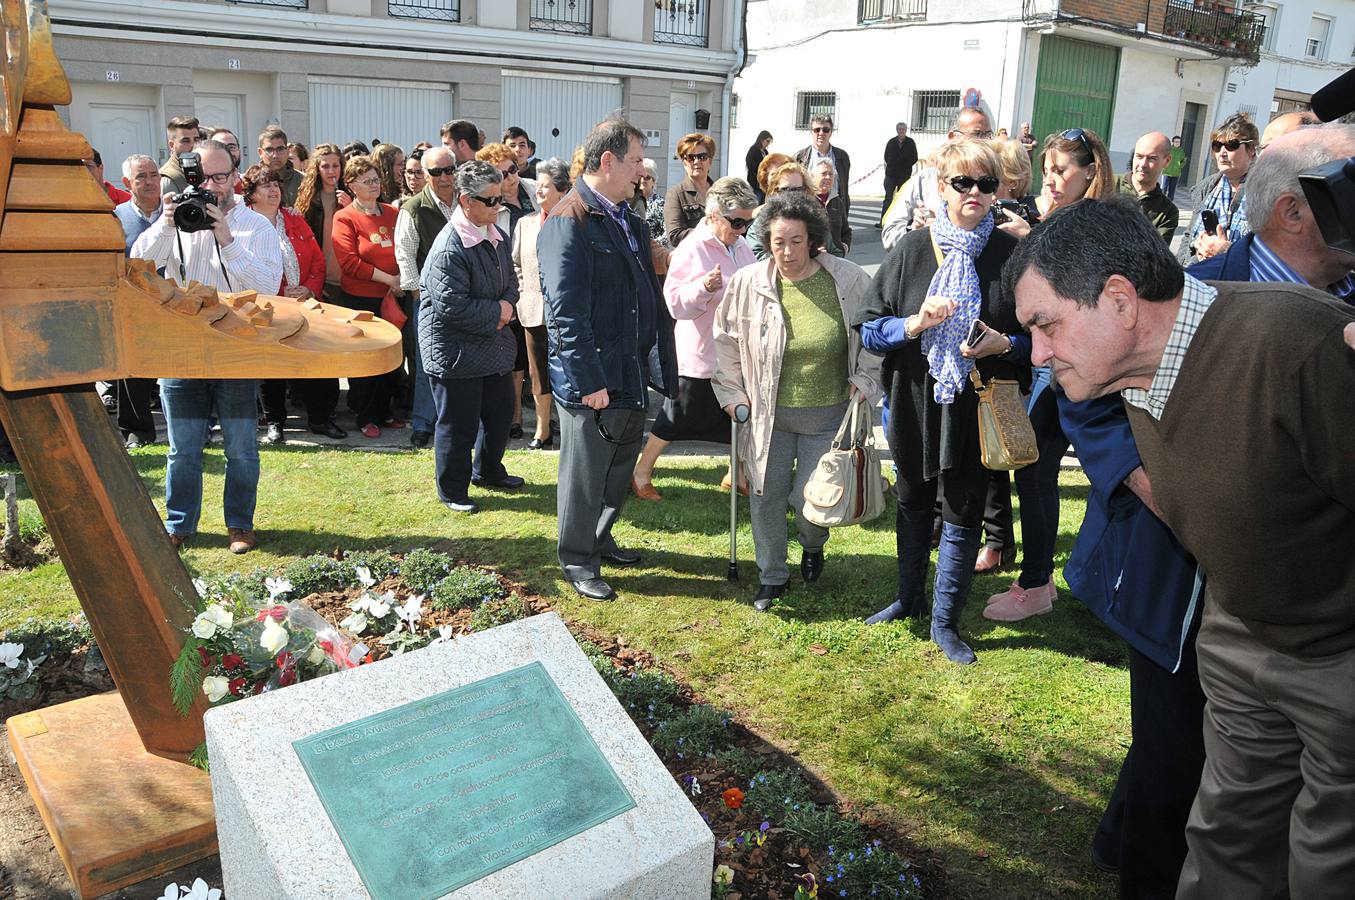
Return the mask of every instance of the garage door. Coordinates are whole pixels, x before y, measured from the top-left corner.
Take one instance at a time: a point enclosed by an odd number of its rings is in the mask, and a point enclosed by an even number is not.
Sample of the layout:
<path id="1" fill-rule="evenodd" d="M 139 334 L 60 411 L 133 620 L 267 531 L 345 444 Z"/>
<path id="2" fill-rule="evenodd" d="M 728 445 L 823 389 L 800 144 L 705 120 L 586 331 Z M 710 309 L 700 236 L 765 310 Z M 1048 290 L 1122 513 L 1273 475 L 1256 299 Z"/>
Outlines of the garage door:
<path id="1" fill-rule="evenodd" d="M 440 127 L 453 118 L 453 93 L 450 85 L 415 82 L 356 80 L 332 78 L 313 78 L 309 80 L 311 144 L 327 142 L 342 145 L 351 140 L 360 140 L 371 146 L 374 141 L 394 143 L 407 150 L 420 141 L 438 142 Z"/>
<path id="2" fill-rule="evenodd" d="M 593 126 L 622 108 L 622 85 L 620 79 L 597 76 L 552 75 L 548 77 L 504 70 L 503 75 L 503 122 L 505 127 L 515 125 L 525 129 L 537 146 L 537 156 L 543 159 L 558 157 L 567 161 Z"/>

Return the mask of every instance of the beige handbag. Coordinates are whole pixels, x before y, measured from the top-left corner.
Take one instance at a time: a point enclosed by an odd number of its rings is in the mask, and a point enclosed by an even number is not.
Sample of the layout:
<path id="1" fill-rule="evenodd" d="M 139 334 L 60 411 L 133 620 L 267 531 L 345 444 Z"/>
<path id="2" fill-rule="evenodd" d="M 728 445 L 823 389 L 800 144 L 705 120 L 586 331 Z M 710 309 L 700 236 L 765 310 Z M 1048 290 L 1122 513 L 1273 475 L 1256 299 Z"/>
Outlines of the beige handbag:
<path id="1" fill-rule="evenodd" d="M 881 471 L 879 453 L 874 444 L 872 411 L 865 397 L 860 397 L 851 402 L 831 447 L 822 457 L 804 489 L 803 516 L 812 523 L 827 528 L 863 523 L 875 518 L 884 510 L 886 481 Z"/>
<path id="2" fill-rule="evenodd" d="M 985 385 L 976 367 L 969 374 L 978 395 L 978 422 L 982 465 L 989 470 L 1013 470 L 1032 464 L 1038 460 L 1038 448 L 1034 432 L 1016 381 L 993 378 Z"/>

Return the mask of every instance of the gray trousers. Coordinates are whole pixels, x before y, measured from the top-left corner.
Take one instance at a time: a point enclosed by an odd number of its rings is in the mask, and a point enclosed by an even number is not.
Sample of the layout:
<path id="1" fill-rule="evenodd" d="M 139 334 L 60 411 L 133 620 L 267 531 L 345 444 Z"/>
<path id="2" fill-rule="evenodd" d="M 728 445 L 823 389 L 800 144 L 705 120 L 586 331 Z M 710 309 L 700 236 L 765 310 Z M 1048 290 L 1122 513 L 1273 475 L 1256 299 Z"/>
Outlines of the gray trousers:
<path id="1" fill-rule="evenodd" d="M 1247 900 L 1267 898 L 1302 900 L 1348 900 L 1355 892 L 1355 650 L 1317 658 L 1292 657 L 1257 642 L 1242 621 L 1224 611 L 1208 595 L 1197 644 L 1200 680 L 1206 699 L 1203 731 L 1206 760 L 1199 789 L 1186 827 L 1187 856 L 1178 887 L 1177 900 Z"/>
<path id="2" fill-rule="evenodd" d="M 575 581 L 600 577 L 600 554 L 616 549 L 611 529 L 629 492 L 632 473 L 641 448 L 646 414 L 644 410 L 608 409 L 602 411 L 601 424 L 616 443 L 607 440 L 600 432 L 592 409 L 573 409 L 557 405 L 562 426 L 557 489 L 558 556 L 566 578 Z"/>
<path id="3" fill-rule="evenodd" d="M 794 510 L 797 536 L 803 549 L 810 552 L 822 549 L 829 537 L 829 530 L 806 521 L 802 512 L 804 487 L 824 453 L 829 449 L 847 408 L 846 402 L 834 406 L 799 408 L 777 406 L 775 413 L 761 495 L 753 494 L 750 498 L 751 521 L 761 585 L 779 586 L 788 583 L 786 511 L 788 505 Z"/>

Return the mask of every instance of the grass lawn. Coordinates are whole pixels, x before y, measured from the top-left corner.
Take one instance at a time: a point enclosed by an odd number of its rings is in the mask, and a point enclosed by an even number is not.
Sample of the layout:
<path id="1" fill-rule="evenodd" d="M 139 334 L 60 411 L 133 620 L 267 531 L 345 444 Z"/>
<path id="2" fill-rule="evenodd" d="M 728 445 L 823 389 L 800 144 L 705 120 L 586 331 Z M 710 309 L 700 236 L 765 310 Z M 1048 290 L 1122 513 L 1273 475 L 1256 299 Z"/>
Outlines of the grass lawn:
<path id="1" fill-rule="evenodd" d="M 227 553 L 220 507 L 223 461 L 219 446 L 208 452 L 203 524 L 184 558 L 194 572 L 220 572 L 275 565 L 306 553 L 384 547 L 401 550 L 434 544 L 513 576 L 554 601 L 562 613 L 648 650 L 708 700 L 736 711 L 743 721 L 794 753 L 849 802 L 877 810 L 946 857 L 954 897 L 1112 897 L 1116 882 L 1091 867 L 1088 845 L 1129 739 L 1128 679 L 1124 646 L 1074 600 L 1061 597 L 1053 614 L 1011 626 L 981 618 L 983 598 L 1007 585 L 1010 576 L 977 578 L 961 628 L 981 658 L 975 667 L 952 666 L 930 642 L 923 628 L 896 624 L 867 628 L 860 620 L 892 598 L 896 581 L 892 509 L 870 526 L 838 530 L 827 547 L 825 575 L 810 589 L 798 582 L 798 546 L 791 548 L 792 583 L 786 602 L 761 615 L 748 605 L 757 583 L 745 502 L 741 508 L 739 585 L 727 582 L 728 496 L 717 489 L 724 466 L 718 458 L 664 458 L 654 481 L 666 499 L 657 505 L 631 501 L 615 531 L 619 543 L 645 551 L 642 567 L 605 573 L 622 596 L 618 603 L 590 603 L 563 589 L 554 555 L 556 454 L 510 452 L 508 468 L 528 481 L 519 493 L 477 494 L 484 511 L 469 518 L 449 513 L 435 499 L 431 454 L 266 447 L 256 520 L 263 541 L 258 552 L 239 558 Z M 0 631 L 29 616 L 62 617 L 79 608 L 59 562 L 27 572 L 0 572 Z M 1079 473 L 1064 473 L 1058 564 L 1061 569 L 1081 519 L 1088 486 Z M 158 505 L 163 506 L 163 445 L 131 454 Z"/>

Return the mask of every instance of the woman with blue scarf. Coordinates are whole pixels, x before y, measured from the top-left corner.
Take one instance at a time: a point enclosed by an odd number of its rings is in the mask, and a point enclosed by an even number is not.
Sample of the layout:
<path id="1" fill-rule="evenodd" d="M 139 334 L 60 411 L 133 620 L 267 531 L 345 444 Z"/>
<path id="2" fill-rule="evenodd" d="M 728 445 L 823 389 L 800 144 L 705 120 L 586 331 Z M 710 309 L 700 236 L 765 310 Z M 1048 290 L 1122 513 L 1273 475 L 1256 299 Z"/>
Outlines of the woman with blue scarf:
<path id="1" fill-rule="evenodd" d="M 979 544 L 988 476 L 980 461 L 976 395 L 968 376 L 976 364 L 981 376 L 1029 381 L 1028 349 L 1014 351 L 1010 335 L 1020 332 L 1013 305 L 1000 294 L 1000 271 L 1018 240 L 995 228 L 990 211 L 1002 172 L 998 157 L 987 141 L 959 140 L 945 145 L 935 154 L 942 208 L 933 225 L 909 233 L 892 249 L 875 278 L 856 322 L 866 348 L 887 354 L 884 365 L 890 410 L 888 437 L 899 474 L 897 515 L 898 591 L 895 601 L 867 620 L 871 624 L 927 615 L 924 593 L 934 505 L 941 498 L 943 523 L 932 607 L 931 637 L 952 662 L 975 663 L 976 656 L 957 631 L 971 581 Z M 982 333 L 971 347 L 966 341 L 977 320 Z"/>

